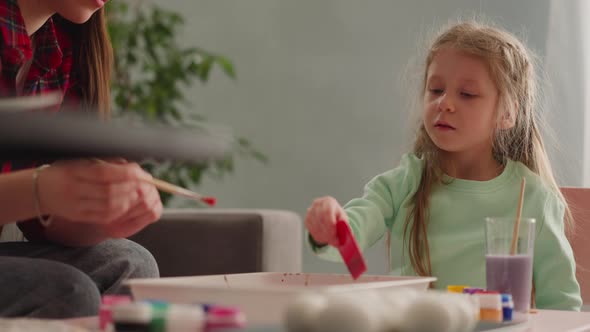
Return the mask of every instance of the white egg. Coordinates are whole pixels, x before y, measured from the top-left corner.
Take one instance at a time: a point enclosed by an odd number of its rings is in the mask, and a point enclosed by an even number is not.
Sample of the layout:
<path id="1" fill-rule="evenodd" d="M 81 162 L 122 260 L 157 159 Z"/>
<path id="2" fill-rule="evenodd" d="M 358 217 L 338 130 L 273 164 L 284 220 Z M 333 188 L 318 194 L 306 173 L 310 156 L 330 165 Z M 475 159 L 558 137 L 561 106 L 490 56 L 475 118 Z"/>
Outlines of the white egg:
<path id="1" fill-rule="evenodd" d="M 414 301 L 418 294 L 416 290 L 408 288 L 400 288 L 398 289 L 390 290 L 382 292 L 381 295 L 383 299 L 385 315 L 383 329 L 385 331 L 396 331 L 402 328 L 405 317 L 405 313 L 410 304 Z"/>
<path id="2" fill-rule="evenodd" d="M 391 325 L 397 321 L 399 317 L 396 311 L 392 311 L 390 306 L 380 291 L 371 290 L 366 292 L 357 298 L 357 299 L 363 306 L 369 310 L 375 325 L 374 327 L 375 331 L 384 331 Z"/>
<path id="3" fill-rule="evenodd" d="M 317 317 L 313 326 L 313 331 L 324 332 L 379 332 L 381 323 L 380 320 L 381 316 L 370 303 L 371 296 L 358 294 L 355 296 L 348 294 L 330 294 L 325 307 Z"/>
<path id="4" fill-rule="evenodd" d="M 324 295 L 312 293 L 304 293 L 293 300 L 288 306 L 285 315 L 285 321 L 288 332 L 309 332 L 313 331 L 313 325 L 318 315 L 322 312 L 326 305 L 327 299 Z"/>
<path id="5" fill-rule="evenodd" d="M 406 311 L 405 317 L 401 331 L 408 332 L 456 332 L 456 327 L 453 310 L 447 306 L 438 294 L 433 294 L 427 292 L 415 299 L 409 306 Z"/>
<path id="6" fill-rule="evenodd" d="M 457 332 L 464 332 L 473 331 L 477 322 L 478 318 L 479 310 L 478 306 L 473 303 L 468 295 L 449 294 L 450 301 L 455 312 L 455 324 Z"/>
<path id="7" fill-rule="evenodd" d="M 406 288 L 401 288 L 394 290 L 389 290 L 381 293 L 381 296 L 386 304 L 392 308 L 397 308 L 402 309 L 406 307 L 417 298 L 418 292 L 412 289 Z"/>

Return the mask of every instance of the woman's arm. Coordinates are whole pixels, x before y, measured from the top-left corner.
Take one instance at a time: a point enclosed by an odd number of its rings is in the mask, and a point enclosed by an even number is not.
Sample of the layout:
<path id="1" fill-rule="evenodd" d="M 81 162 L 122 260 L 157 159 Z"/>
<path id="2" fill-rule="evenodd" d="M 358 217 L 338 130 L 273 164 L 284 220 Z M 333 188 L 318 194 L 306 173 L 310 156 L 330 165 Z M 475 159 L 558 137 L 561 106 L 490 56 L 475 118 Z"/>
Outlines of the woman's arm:
<path id="1" fill-rule="evenodd" d="M 0 225 L 38 217 L 39 213 L 63 216 L 69 219 L 90 223 L 105 223 L 120 215 L 130 208 L 129 204 L 138 197 L 132 197 L 139 184 L 139 179 L 143 176 L 141 168 L 130 165 L 99 164 L 84 160 L 67 162 L 39 171 L 37 184 L 40 212 L 35 208 L 35 197 L 33 185 L 33 175 L 36 169 L 30 169 L 0 174 Z"/>
<path id="2" fill-rule="evenodd" d="M 33 183 L 32 179 L 34 170 L 28 170 L 18 171 L 10 173 L 0 174 L 0 225 L 3 225 L 15 222 L 15 221 L 29 219 L 37 216 L 34 204 Z"/>
<path id="3" fill-rule="evenodd" d="M 156 187 L 142 180 L 151 177 L 136 164 L 121 164 L 99 163 L 84 160 L 58 163 L 39 172 L 37 181 L 39 210 L 35 207 L 35 197 L 33 185 L 34 169 L 0 175 L 0 225 L 20 221 L 19 227 L 30 241 L 42 241 L 47 240 L 66 245 L 79 246 L 92 245 L 111 237 L 128 237 L 159 218 L 162 210 L 162 205 Z M 36 219 L 39 213 L 53 216 L 53 221 L 46 229 Z"/>

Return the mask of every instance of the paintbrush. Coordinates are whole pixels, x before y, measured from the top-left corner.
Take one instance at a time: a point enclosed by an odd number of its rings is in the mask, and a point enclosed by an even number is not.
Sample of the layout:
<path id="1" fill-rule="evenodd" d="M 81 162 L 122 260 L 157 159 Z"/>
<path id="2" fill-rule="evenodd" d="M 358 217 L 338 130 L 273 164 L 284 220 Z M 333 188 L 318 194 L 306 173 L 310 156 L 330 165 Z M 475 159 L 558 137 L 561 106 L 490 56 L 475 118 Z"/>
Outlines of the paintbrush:
<path id="1" fill-rule="evenodd" d="M 213 207 L 216 203 L 216 198 L 214 197 L 204 196 L 200 194 L 195 192 L 173 184 L 156 178 L 147 178 L 141 180 L 153 184 L 157 188 L 162 191 L 182 196 L 196 200 L 201 201 Z"/>
<path id="2" fill-rule="evenodd" d="M 149 183 L 153 185 L 160 190 L 172 194 L 174 194 L 193 199 L 197 201 L 201 201 L 213 207 L 216 203 L 216 197 L 205 196 L 190 190 L 173 184 L 156 178 L 142 178 L 139 180 Z M 105 161 L 100 159 L 94 158 L 95 161 L 102 163 L 108 163 Z"/>

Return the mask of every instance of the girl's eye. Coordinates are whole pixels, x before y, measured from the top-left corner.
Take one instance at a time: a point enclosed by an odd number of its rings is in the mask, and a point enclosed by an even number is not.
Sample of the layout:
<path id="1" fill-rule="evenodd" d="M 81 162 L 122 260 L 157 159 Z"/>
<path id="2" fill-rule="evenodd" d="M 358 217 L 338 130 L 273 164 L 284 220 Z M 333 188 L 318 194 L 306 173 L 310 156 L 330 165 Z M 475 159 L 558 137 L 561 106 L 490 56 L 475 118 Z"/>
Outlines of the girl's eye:
<path id="1" fill-rule="evenodd" d="M 430 93 L 432 94 L 439 95 L 443 93 L 444 92 L 443 89 L 439 89 L 433 88 L 435 89 L 429 89 Z"/>
<path id="2" fill-rule="evenodd" d="M 461 96 L 468 98 L 472 98 L 476 96 L 477 95 L 466 92 L 461 92 Z"/>

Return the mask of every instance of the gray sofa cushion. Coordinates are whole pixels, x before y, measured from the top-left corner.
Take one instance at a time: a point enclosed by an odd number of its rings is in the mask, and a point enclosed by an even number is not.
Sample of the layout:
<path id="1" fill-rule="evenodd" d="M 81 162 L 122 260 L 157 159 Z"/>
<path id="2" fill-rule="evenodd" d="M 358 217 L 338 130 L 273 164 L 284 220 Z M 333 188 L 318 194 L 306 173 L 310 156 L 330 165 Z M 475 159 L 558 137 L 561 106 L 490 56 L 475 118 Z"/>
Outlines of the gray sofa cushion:
<path id="1" fill-rule="evenodd" d="M 160 221 L 147 227 L 129 239 L 139 243 L 148 249 L 158 261 L 161 277 L 274 271 L 279 272 L 301 272 L 302 231 L 301 218 L 293 212 L 277 210 L 267 210 L 171 209 L 165 211 Z"/>

